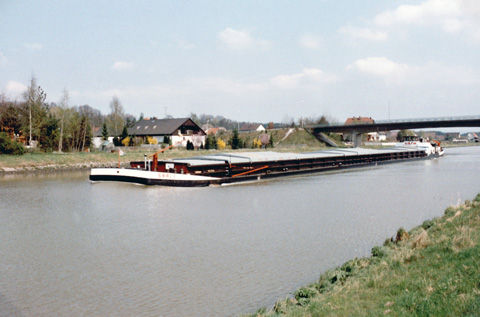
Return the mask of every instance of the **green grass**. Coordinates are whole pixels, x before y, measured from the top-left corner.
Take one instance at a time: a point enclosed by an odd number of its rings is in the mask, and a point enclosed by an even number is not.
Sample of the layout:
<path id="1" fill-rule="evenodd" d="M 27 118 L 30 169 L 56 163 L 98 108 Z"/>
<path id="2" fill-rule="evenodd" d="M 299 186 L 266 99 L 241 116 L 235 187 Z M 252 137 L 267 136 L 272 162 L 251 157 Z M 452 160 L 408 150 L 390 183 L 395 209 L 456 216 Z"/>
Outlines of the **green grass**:
<path id="1" fill-rule="evenodd" d="M 293 316 L 379 316 L 388 314 L 395 316 L 479 316 L 480 309 L 480 193 L 473 202 L 466 201 L 462 206 L 447 209 L 443 217 L 427 221 L 408 232 L 400 228 L 396 236 L 386 240 L 383 246 L 373 248 L 371 257 L 354 259 L 337 268 L 322 274 L 318 282 L 301 288 L 294 293 L 294 297 L 278 301 L 271 310 L 256 313 L 255 315 L 268 316 L 282 315 Z"/>
<path id="2" fill-rule="evenodd" d="M 16 168 L 29 167 L 35 167 L 51 165 L 67 165 L 99 163 L 114 163 L 119 161 L 118 152 L 105 152 L 99 151 L 87 153 L 83 152 L 78 153 L 28 153 L 22 156 L 4 155 L 0 155 L 0 169 L 4 167 Z M 206 150 L 194 151 L 189 151 L 182 149 L 172 149 L 158 155 L 159 160 L 180 157 L 188 157 L 213 153 Z M 152 149 L 127 149 L 121 148 L 125 155 L 120 156 L 120 161 L 124 163 L 144 159 L 144 154 L 151 155 L 156 151 Z"/>

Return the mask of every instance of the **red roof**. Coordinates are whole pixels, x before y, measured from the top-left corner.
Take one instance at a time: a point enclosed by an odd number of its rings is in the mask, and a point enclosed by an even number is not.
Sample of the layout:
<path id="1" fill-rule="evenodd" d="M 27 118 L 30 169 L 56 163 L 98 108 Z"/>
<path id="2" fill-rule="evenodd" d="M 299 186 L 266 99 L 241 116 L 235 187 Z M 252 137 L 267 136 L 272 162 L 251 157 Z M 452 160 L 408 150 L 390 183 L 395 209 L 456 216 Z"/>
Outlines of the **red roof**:
<path id="1" fill-rule="evenodd" d="M 362 117 L 358 116 L 360 117 L 353 117 L 349 118 L 345 121 L 345 125 L 358 124 L 373 124 L 374 122 L 374 120 L 370 117 Z"/>
<path id="2" fill-rule="evenodd" d="M 220 128 L 211 128 L 206 131 L 207 135 L 216 135 L 219 129 Z"/>

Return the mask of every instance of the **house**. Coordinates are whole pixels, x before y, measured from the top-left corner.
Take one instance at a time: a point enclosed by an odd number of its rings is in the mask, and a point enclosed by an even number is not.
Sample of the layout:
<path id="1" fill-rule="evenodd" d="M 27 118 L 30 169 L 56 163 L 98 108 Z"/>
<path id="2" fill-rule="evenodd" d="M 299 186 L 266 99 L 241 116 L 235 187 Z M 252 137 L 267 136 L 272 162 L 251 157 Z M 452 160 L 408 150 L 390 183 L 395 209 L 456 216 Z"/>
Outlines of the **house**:
<path id="1" fill-rule="evenodd" d="M 446 140 L 448 141 L 452 141 L 454 139 L 459 139 L 460 137 L 460 133 L 458 132 L 447 132 L 445 136 Z"/>
<path id="2" fill-rule="evenodd" d="M 480 140 L 477 134 L 475 133 L 468 133 L 467 138 L 470 142 L 480 142 Z"/>
<path id="3" fill-rule="evenodd" d="M 347 119 L 344 124 L 346 125 L 359 124 L 373 124 L 374 122 L 374 120 L 370 117 L 362 117 L 358 116 L 360 117 L 355 117 L 347 118 Z"/>
<path id="4" fill-rule="evenodd" d="M 370 132 L 372 133 L 368 133 L 367 137 L 367 141 L 378 142 L 386 141 L 387 139 L 387 135 L 388 134 L 384 133 Z"/>
<path id="5" fill-rule="evenodd" d="M 445 140 L 445 136 L 436 132 L 423 132 L 422 135 L 424 138 L 428 138 L 430 140 L 443 141 Z"/>
<path id="6" fill-rule="evenodd" d="M 181 142 L 181 146 L 186 147 L 188 141 L 192 142 L 196 148 L 205 143 L 205 138 L 206 134 L 194 121 L 189 118 L 173 118 L 171 119 L 146 119 L 136 122 L 135 126 L 128 128 L 128 134 L 137 137 L 141 137 L 144 143 L 148 143 L 148 137 L 155 139 L 157 143 L 166 143 L 165 137 L 169 137 L 173 145 Z"/>
<path id="7" fill-rule="evenodd" d="M 105 140 L 104 141 L 102 131 L 103 133 L 103 127 L 97 127 L 93 129 L 93 136 L 91 142 L 92 146 L 95 148 L 103 148 L 110 147 L 111 144 L 113 147 L 113 136 L 109 136 L 107 140 Z"/>
<path id="8" fill-rule="evenodd" d="M 261 132 L 267 130 L 262 126 L 264 125 L 258 124 L 246 124 L 241 127 L 239 132 Z"/>
<path id="9" fill-rule="evenodd" d="M 223 127 L 219 127 L 215 128 L 208 128 L 210 129 L 206 130 L 206 134 L 209 135 L 215 135 L 215 136 L 222 132 L 226 132 L 226 129 Z"/>

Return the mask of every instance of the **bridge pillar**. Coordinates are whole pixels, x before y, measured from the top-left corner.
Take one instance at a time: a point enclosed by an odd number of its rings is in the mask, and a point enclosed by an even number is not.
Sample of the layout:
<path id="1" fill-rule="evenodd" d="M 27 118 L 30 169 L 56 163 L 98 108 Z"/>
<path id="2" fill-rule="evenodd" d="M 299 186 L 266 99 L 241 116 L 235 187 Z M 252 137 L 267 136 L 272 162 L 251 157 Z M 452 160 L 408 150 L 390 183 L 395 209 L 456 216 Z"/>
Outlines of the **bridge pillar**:
<path id="1" fill-rule="evenodd" d="M 352 137 L 353 139 L 354 147 L 361 147 L 362 143 L 362 134 L 357 133 L 353 133 Z"/>

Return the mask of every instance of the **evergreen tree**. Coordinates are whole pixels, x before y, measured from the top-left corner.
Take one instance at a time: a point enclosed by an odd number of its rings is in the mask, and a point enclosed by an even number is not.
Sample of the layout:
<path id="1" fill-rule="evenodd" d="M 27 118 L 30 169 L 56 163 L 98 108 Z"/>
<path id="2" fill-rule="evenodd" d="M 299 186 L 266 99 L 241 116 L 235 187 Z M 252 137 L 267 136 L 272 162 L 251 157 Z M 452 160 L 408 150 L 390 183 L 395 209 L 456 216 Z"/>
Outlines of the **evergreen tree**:
<path id="1" fill-rule="evenodd" d="M 217 140 L 215 135 L 212 135 L 211 142 L 211 148 L 216 150 L 218 149 Z"/>
<path id="2" fill-rule="evenodd" d="M 127 123 L 124 127 L 120 136 L 120 140 L 122 141 L 129 136 L 128 135 L 127 127 L 129 123 L 127 119 Z"/>
<path id="3" fill-rule="evenodd" d="M 103 141 L 104 140 L 108 140 L 109 133 L 108 132 L 106 123 L 103 123 L 102 132 Z"/>
<path id="4" fill-rule="evenodd" d="M 171 145 L 171 141 L 169 136 L 164 136 L 164 138 L 163 143 Z"/>
<path id="5" fill-rule="evenodd" d="M 270 136 L 269 142 L 269 146 L 272 148 L 274 148 L 274 140 L 273 133 L 271 133 Z"/>
<path id="6" fill-rule="evenodd" d="M 231 140 L 231 143 L 232 149 L 239 149 L 241 145 L 240 142 L 241 141 L 239 137 L 239 134 L 236 128 L 235 130 L 234 128 L 233 133 Z"/>

